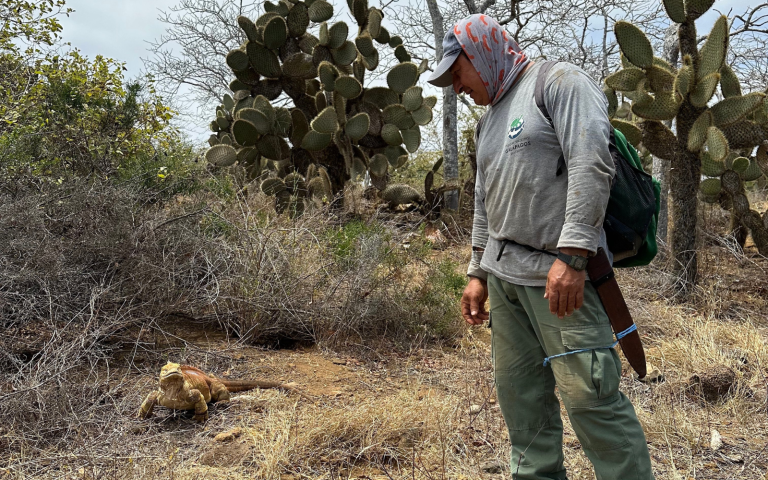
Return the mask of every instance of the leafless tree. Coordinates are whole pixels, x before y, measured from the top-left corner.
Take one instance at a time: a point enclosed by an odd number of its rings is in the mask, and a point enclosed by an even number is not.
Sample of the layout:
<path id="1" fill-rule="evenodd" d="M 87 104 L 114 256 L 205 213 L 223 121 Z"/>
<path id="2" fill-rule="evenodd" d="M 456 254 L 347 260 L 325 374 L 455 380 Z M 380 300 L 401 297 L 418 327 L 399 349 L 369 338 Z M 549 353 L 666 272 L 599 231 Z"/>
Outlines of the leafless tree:
<path id="1" fill-rule="evenodd" d="M 768 86 L 768 62 L 766 62 L 766 52 L 768 52 L 768 3 L 762 3 L 747 9 L 743 14 L 732 15 L 730 11 L 728 16 L 732 18 L 731 23 L 730 58 L 731 64 L 741 81 L 743 88 L 748 91 L 765 91 Z"/>
<path id="2" fill-rule="evenodd" d="M 144 60 L 146 68 L 156 79 L 162 93 L 174 100 L 177 105 L 194 113 L 210 112 L 227 90 L 232 77 L 231 70 L 224 61 L 226 54 L 246 40 L 236 20 L 239 14 L 254 18 L 259 15 L 261 2 L 257 0 L 180 0 L 179 4 L 160 14 L 159 20 L 168 26 L 160 38 L 150 42 L 151 57 Z"/>

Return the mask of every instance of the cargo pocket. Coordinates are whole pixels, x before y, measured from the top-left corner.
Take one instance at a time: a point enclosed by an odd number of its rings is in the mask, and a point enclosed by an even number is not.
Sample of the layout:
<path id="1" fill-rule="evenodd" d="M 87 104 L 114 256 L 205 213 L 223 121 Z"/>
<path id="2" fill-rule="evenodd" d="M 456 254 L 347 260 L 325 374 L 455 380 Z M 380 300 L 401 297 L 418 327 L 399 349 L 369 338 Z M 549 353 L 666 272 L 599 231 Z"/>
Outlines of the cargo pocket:
<path id="1" fill-rule="evenodd" d="M 565 330 L 560 331 L 563 345 L 567 351 L 587 350 L 583 352 L 564 356 L 557 366 L 553 365 L 557 379 L 562 379 L 563 387 L 560 388 L 574 407 L 585 407 L 603 404 L 614 400 L 618 392 L 620 376 L 620 363 L 614 350 L 608 347 L 615 342 L 610 326 L 599 326 Z"/>

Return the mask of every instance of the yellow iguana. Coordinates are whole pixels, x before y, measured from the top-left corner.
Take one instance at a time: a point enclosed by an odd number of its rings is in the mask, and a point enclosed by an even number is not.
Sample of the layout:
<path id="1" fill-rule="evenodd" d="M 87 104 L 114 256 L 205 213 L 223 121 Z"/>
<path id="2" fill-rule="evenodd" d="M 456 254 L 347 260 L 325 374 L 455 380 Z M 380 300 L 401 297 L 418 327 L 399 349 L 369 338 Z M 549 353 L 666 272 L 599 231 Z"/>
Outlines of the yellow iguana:
<path id="1" fill-rule="evenodd" d="M 199 422 L 204 422 L 208 417 L 208 402 L 225 402 L 230 400 L 230 393 L 259 388 L 278 388 L 296 392 L 306 398 L 310 398 L 295 390 L 292 386 L 270 381 L 260 381 L 224 380 L 210 377 L 195 367 L 168 362 L 161 370 L 158 390 L 150 393 L 142 404 L 138 414 L 139 418 L 148 418 L 152 413 L 153 408 L 158 405 L 177 410 L 195 410 L 194 419 Z"/>

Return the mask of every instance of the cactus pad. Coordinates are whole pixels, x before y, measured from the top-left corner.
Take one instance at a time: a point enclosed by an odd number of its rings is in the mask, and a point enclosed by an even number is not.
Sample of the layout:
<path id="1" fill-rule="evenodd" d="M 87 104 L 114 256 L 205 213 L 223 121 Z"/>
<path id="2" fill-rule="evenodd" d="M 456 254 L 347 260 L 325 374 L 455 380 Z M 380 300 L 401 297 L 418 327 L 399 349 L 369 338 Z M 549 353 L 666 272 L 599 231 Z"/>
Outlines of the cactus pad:
<path id="1" fill-rule="evenodd" d="M 269 20 L 266 25 L 263 33 L 264 43 L 265 46 L 270 49 L 279 49 L 285 42 L 288 35 L 288 29 L 285 21 L 281 16 L 276 16 Z"/>
<path id="2" fill-rule="evenodd" d="M 401 104 L 394 104 L 386 107 L 383 111 L 383 118 L 385 123 L 394 125 L 400 129 L 406 129 L 413 125 L 413 121 L 411 116 Z"/>
<path id="3" fill-rule="evenodd" d="M 738 157 L 733 160 L 732 165 L 732 169 L 741 175 L 746 171 L 749 166 L 749 159 L 745 157 Z"/>
<path id="4" fill-rule="evenodd" d="M 329 106 L 324 109 L 312 120 L 311 125 L 312 130 L 322 133 L 329 134 L 333 133 L 338 129 L 339 125 L 337 114 L 335 108 L 331 106 Z"/>
<path id="5" fill-rule="evenodd" d="M 712 177 L 716 177 L 721 175 L 725 172 L 726 168 L 724 162 L 713 159 L 711 155 L 706 151 L 702 151 L 699 156 L 701 163 L 701 173 L 706 176 Z"/>
<path id="6" fill-rule="evenodd" d="M 333 15 L 333 8 L 331 4 L 323 0 L 315 0 L 309 7 L 308 11 L 309 19 L 314 22 L 318 23 L 326 21 L 330 19 Z"/>
<path id="7" fill-rule="evenodd" d="M 253 100 L 253 108 L 265 115 L 271 127 L 275 120 L 275 109 L 267 98 L 261 95 L 257 95 Z"/>
<path id="8" fill-rule="evenodd" d="M 389 166 L 389 162 L 387 158 L 384 154 L 375 154 L 371 159 L 369 165 L 369 169 L 372 175 L 379 177 L 383 177 L 387 172 Z"/>
<path id="9" fill-rule="evenodd" d="M 605 79 L 605 83 L 614 90 L 623 91 L 632 91 L 637 89 L 638 85 L 645 77 L 644 71 L 638 68 L 625 68 L 609 76 Z"/>
<path id="10" fill-rule="evenodd" d="M 762 172 L 755 158 L 747 160 L 750 162 L 743 172 L 740 172 L 742 179 L 747 182 L 756 180 L 762 176 Z M 734 170 L 736 170 L 736 161 L 734 161 Z"/>
<path id="11" fill-rule="evenodd" d="M 734 96 L 726 98 L 711 107 L 714 124 L 718 126 L 730 124 L 742 120 L 752 111 L 756 108 L 761 105 L 765 98 L 764 94 L 756 92 L 743 96 Z"/>
<path id="12" fill-rule="evenodd" d="M 395 49 L 395 57 L 402 63 L 411 62 L 412 58 L 406 49 L 404 45 L 398 45 Z"/>
<path id="13" fill-rule="evenodd" d="M 619 119 L 611 119 L 611 125 L 622 133 L 631 144 L 635 145 L 639 145 L 643 140 L 643 136 L 642 132 L 638 126 L 631 122 L 624 121 Z"/>
<path id="14" fill-rule="evenodd" d="M 332 63 L 323 61 L 320 65 L 318 69 L 319 77 L 321 83 L 325 91 L 334 91 L 335 87 L 335 82 L 340 74 L 338 70 Z"/>
<path id="15" fill-rule="evenodd" d="M 717 195 L 721 192 L 722 188 L 720 179 L 716 178 L 709 178 L 702 181 L 699 188 L 701 192 L 706 195 Z"/>
<path id="16" fill-rule="evenodd" d="M 721 74 L 720 82 L 721 92 L 725 98 L 741 96 L 742 94 L 741 88 L 739 80 L 729 65 L 723 65 L 720 70 L 720 76 Z"/>
<path id="17" fill-rule="evenodd" d="M 390 165 L 397 169 L 400 157 L 405 156 L 407 157 L 407 151 L 401 146 L 387 146 L 383 152 L 387 158 Z"/>
<path id="18" fill-rule="evenodd" d="M 713 126 L 708 128 L 707 134 L 706 145 L 708 153 L 710 154 L 713 160 L 720 161 L 724 160 L 728 156 L 729 150 L 728 142 L 723 132 L 716 127 Z"/>
<path id="19" fill-rule="evenodd" d="M 282 69 L 286 76 L 305 80 L 313 78 L 317 75 L 317 68 L 314 64 L 312 56 L 301 52 L 289 57 L 283 64 Z"/>
<path id="20" fill-rule="evenodd" d="M 364 56 L 370 56 L 375 54 L 376 50 L 375 46 L 373 44 L 373 39 L 369 34 L 365 33 L 355 38 L 355 43 L 360 53 Z"/>
<path id="21" fill-rule="evenodd" d="M 711 8 L 715 0 L 685 0 L 685 11 L 687 19 L 693 21 L 697 19 L 707 11 Z"/>
<path id="22" fill-rule="evenodd" d="M 244 71 L 248 69 L 250 65 L 248 55 L 242 50 L 238 49 L 234 49 L 227 54 L 226 58 L 226 62 L 229 67 L 235 72 L 239 72 Z"/>
<path id="23" fill-rule="evenodd" d="M 379 55 L 378 50 L 371 56 L 366 56 L 362 58 L 363 64 L 367 70 L 371 71 L 375 70 L 378 66 L 379 62 Z"/>
<path id="24" fill-rule="evenodd" d="M 356 78 L 349 76 L 340 76 L 335 83 L 335 92 L 337 92 L 347 99 L 357 98 L 361 94 L 363 89 L 361 84 Z"/>
<path id="25" fill-rule="evenodd" d="M 421 107 L 411 113 L 414 122 L 418 125 L 426 125 L 432 121 L 433 115 L 432 109 L 426 105 L 422 105 Z"/>
<path id="26" fill-rule="evenodd" d="M 415 87 L 411 87 L 404 92 L 403 97 L 402 103 L 406 110 L 410 112 L 415 110 L 422 106 L 423 101 L 422 92 L 422 88 L 414 86 Z"/>
<path id="27" fill-rule="evenodd" d="M 670 19 L 676 23 L 681 23 L 685 22 L 686 16 L 685 9 L 685 5 L 683 0 L 663 0 L 664 7 L 666 12 Z"/>
<path id="28" fill-rule="evenodd" d="M 298 38 L 305 34 L 310 21 L 307 6 L 301 2 L 297 2 L 291 9 L 286 20 L 288 31 L 290 37 Z"/>
<path id="29" fill-rule="evenodd" d="M 230 124 L 230 123 L 226 118 L 222 117 L 217 117 L 216 122 L 218 126 L 221 130 L 225 130 L 229 128 Z"/>
<path id="30" fill-rule="evenodd" d="M 650 90 L 656 93 L 664 92 L 668 92 L 672 90 L 675 82 L 675 75 L 665 68 L 664 68 L 655 64 L 645 69 L 646 77 L 647 77 Z"/>
<path id="31" fill-rule="evenodd" d="M 382 138 L 390 145 L 401 145 L 403 140 L 399 129 L 394 125 L 390 124 L 386 124 L 382 127 L 381 134 Z"/>
<path id="32" fill-rule="evenodd" d="M 237 143 L 243 146 L 250 146 L 255 145 L 259 138 L 259 132 L 253 124 L 245 120 L 236 120 L 232 126 L 232 133 Z"/>
<path id="33" fill-rule="evenodd" d="M 379 10 L 372 8 L 368 14 L 367 25 L 366 27 L 368 32 L 372 38 L 376 38 L 380 33 L 383 16 Z"/>
<path id="34" fill-rule="evenodd" d="M 694 84 L 694 75 L 693 67 L 689 65 L 684 65 L 679 69 L 674 82 L 674 90 L 684 99 L 691 91 Z"/>
<path id="35" fill-rule="evenodd" d="M 758 165 L 764 175 L 768 176 L 768 145 L 763 144 L 758 147 L 755 158 Z"/>
<path id="36" fill-rule="evenodd" d="M 335 49 L 341 47 L 347 39 L 348 33 L 348 25 L 344 22 L 338 22 L 331 26 L 328 30 L 328 41 L 327 46 L 332 49 Z"/>
<path id="37" fill-rule="evenodd" d="M 288 190 L 285 184 L 282 179 L 277 178 L 268 178 L 261 183 L 261 189 L 264 194 L 272 196 L 274 195 L 278 195 Z"/>
<path id="38" fill-rule="evenodd" d="M 279 136 L 284 137 L 288 137 L 290 130 L 292 126 L 292 119 L 290 111 L 286 108 L 282 107 L 275 108 L 275 120 L 273 126 L 273 132 Z"/>
<path id="39" fill-rule="evenodd" d="M 368 133 L 370 125 L 370 117 L 365 113 L 358 113 L 352 117 L 346 122 L 345 129 L 346 134 L 348 135 L 353 142 L 357 141 Z"/>
<path id="40" fill-rule="evenodd" d="M 305 33 L 299 40 L 299 47 L 301 51 L 308 54 L 312 54 L 314 49 L 319 43 L 318 38 L 311 34 Z"/>
<path id="41" fill-rule="evenodd" d="M 219 144 L 212 147 L 205 153 L 206 160 L 210 163 L 218 167 L 224 167 L 232 165 L 237 161 L 237 153 L 235 149 L 228 145 Z"/>
<path id="42" fill-rule="evenodd" d="M 395 184 L 387 187 L 381 194 L 382 199 L 393 205 L 402 205 L 412 203 L 418 203 L 422 201 L 421 195 L 411 186 L 403 184 Z"/>
<path id="43" fill-rule="evenodd" d="M 350 41 L 346 41 L 338 48 L 331 50 L 332 57 L 334 61 L 337 65 L 344 66 L 351 65 L 353 61 L 357 58 L 357 50 L 354 43 Z"/>
<path id="44" fill-rule="evenodd" d="M 247 38 L 251 41 L 258 41 L 259 36 L 257 26 L 248 18 L 244 16 L 239 16 L 237 19 L 238 24 L 245 33 Z"/>
<path id="45" fill-rule="evenodd" d="M 401 94 L 416 83 L 418 76 L 418 67 L 414 64 L 410 62 L 401 63 L 392 68 L 392 69 L 387 76 L 387 83 L 391 90 L 396 93 Z"/>
<path id="46" fill-rule="evenodd" d="M 379 43 L 382 44 L 388 44 L 391 39 L 390 35 L 387 29 L 382 25 L 380 29 L 379 33 L 380 34 L 373 38 Z"/>
<path id="47" fill-rule="evenodd" d="M 254 42 L 248 42 L 246 49 L 251 64 L 258 74 L 268 78 L 278 78 L 281 73 L 280 63 L 276 54 L 264 46 Z"/>
<path id="48" fill-rule="evenodd" d="M 621 50 L 629 62 L 638 67 L 643 68 L 650 67 L 653 63 L 653 51 L 649 40 L 641 30 L 629 22 L 623 21 L 618 21 L 614 26 L 614 31 Z"/>
<path id="49" fill-rule="evenodd" d="M 641 122 L 639 126 L 643 134 L 642 143 L 650 153 L 660 158 L 667 160 L 673 160 L 678 150 L 677 142 L 677 138 L 673 132 L 665 125 L 662 122 L 646 120 Z"/>
<path id="50" fill-rule="evenodd" d="M 687 147 L 689 151 L 695 152 L 701 149 L 706 140 L 709 127 L 711 127 L 713 123 L 712 113 L 706 109 L 696 120 L 689 131 Z"/>
<path id="51" fill-rule="evenodd" d="M 417 125 L 412 127 L 401 131 L 403 142 L 408 152 L 413 153 L 417 151 L 419 147 L 421 142 L 421 138 L 420 129 Z"/>
<path id="52" fill-rule="evenodd" d="M 281 160 L 288 157 L 290 154 L 290 148 L 285 140 L 273 134 L 268 134 L 261 137 L 257 143 L 258 149 L 261 155 L 271 160 Z"/>
<path id="53" fill-rule="evenodd" d="M 383 87 L 374 87 L 366 89 L 363 97 L 364 101 L 370 103 L 383 110 L 390 105 L 397 104 L 399 100 L 398 95 L 390 89 Z"/>
<path id="54" fill-rule="evenodd" d="M 248 90 L 249 86 L 243 82 L 239 80 L 236 79 L 229 83 L 229 89 L 234 92 L 240 90 Z"/>
<path id="55" fill-rule="evenodd" d="M 321 133 L 314 130 L 310 130 L 302 139 L 301 147 L 310 151 L 317 151 L 322 150 L 330 145 L 333 136 L 329 133 Z"/>
<path id="56" fill-rule="evenodd" d="M 720 78 L 720 73 L 711 73 L 697 82 L 693 90 L 690 94 L 689 99 L 692 105 L 701 108 L 706 106 L 714 93 Z"/>
<path id="57" fill-rule="evenodd" d="M 304 196 L 306 195 L 307 191 L 305 180 L 300 174 L 296 172 L 292 172 L 284 177 L 282 181 L 286 184 L 287 191 L 293 195 Z"/>
<path id="58" fill-rule="evenodd" d="M 713 73 L 719 72 L 724 63 L 729 40 L 727 18 L 724 16 L 720 16 L 715 23 L 700 52 L 700 59 L 699 68 L 697 74 L 697 79 L 701 79 Z"/>

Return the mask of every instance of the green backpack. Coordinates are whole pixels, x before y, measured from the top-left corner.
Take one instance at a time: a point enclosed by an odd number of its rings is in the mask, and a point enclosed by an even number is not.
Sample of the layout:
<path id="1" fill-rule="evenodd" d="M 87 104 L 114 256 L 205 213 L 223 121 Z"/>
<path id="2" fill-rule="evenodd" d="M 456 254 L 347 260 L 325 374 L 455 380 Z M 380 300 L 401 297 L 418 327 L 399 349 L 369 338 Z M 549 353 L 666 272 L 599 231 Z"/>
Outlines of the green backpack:
<path id="1" fill-rule="evenodd" d="M 618 268 L 648 265 L 656 255 L 658 250 L 656 236 L 660 202 L 661 187 L 659 182 L 643 170 L 642 164 L 636 150 L 619 130 L 611 127 L 609 148 L 616 168 L 616 172 L 611 190 L 603 227 L 606 233 L 608 247 L 614 257 L 613 266 Z M 543 62 L 539 70 L 535 88 L 535 97 L 538 108 L 552 126 L 552 120 L 544 103 L 544 91 L 547 74 L 556 61 Z M 558 161 L 556 176 L 562 174 L 565 166 L 564 156 L 562 154 Z"/>

